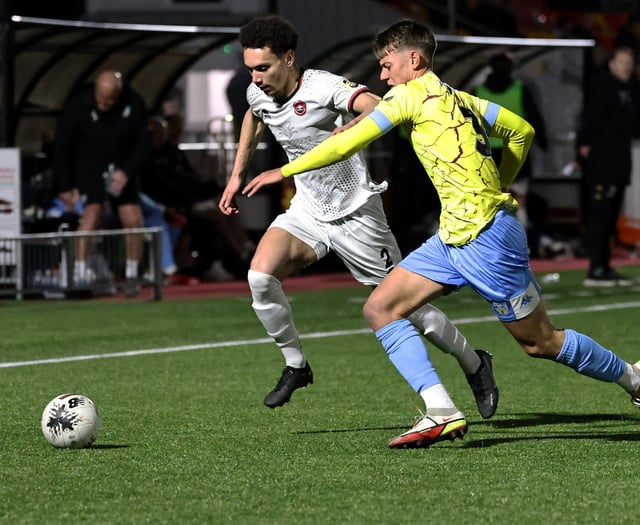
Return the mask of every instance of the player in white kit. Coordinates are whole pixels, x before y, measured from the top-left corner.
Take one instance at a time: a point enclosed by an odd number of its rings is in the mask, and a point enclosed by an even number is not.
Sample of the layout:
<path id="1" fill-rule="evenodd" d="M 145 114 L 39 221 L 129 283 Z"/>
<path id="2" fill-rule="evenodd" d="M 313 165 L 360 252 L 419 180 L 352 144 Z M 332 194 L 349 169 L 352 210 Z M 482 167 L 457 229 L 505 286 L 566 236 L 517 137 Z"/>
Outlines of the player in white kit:
<path id="1" fill-rule="evenodd" d="M 289 401 L 293 391 L 313 383 L 313 373 L 302 350 L 290 307 L 282 288 L 283 279 L 334 251 L 357 280 L 363 284 L 375 287 L 402 257 L 384 214 L 380 193 L 386 189 L 386 183 L 376 184 L 371 180 L 363 156 L 359 153 L 340 163 L 294 177 L 296 192 L 287 211 L 275 218 L 259 242 L 248 273 L 254 311 L 268 333 L 280 348 L 285 360 L 285 367 L 277 384 L 264 400 L 266 406 L 276 408 Z M 295 62 L 297 34 L 289 22 L 273 15 L 255 18 L 241 29 L 239 38 L 244 50 L 244 62 L 252 76 L 252 83 L 246 91 L 250 107 L 244 117 L 234 167 L 218 206 L 224 214 L 239 213 L 234 198 L 242 186 L 244 174 L 267 125 L 291 160 L 308 151 L 337 129 L 351 122 L 354 114 L 366 115 L 377 105 L 379 98 L 364 86 L 328 72 L 319 70 L 302 70 Z M 432 344 L 456 357 L 466 375 L 482 417 L 489 418 L 495 413 L 498 401 L 498 388 L 493 377 L 491 355 L 483 350 L 474 350 L 442 311 L 431 305 L 425 305 L 414 312 L 410 319 Z"/>

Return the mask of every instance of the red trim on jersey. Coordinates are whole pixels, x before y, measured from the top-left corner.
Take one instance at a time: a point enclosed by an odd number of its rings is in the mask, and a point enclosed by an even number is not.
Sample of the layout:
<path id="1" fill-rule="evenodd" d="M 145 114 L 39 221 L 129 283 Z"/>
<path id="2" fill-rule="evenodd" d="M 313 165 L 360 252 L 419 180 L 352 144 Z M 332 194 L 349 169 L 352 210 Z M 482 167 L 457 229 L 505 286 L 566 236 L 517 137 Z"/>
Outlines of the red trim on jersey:
<path id="1" fill-rule="evenodd" d="M 365 86 L 361 87 L 358 91 L 354 92 L 350 99 L 348 103 L 348 111 L 352 113 L 353 113 L 353 104 L 356 98 L 361 94 L 365 92 L 370 92 L 369 88 Z"/>

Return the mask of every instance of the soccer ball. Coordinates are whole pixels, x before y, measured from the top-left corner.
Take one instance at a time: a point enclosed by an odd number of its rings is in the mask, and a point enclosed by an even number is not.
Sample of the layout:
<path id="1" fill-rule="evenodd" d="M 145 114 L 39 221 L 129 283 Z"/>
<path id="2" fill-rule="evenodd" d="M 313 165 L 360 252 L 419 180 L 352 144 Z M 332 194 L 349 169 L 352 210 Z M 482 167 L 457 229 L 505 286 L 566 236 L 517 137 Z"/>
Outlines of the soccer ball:
<path id="1" fill-rule="evenodd" d="M 56 397 L 49 402 L 42 413 L 41 428 L 45 438 L 53 447 L 66 448 L 82 448 L 89 447 L 96 439 L 100 429 L 100 417 L 97 409 L 93 401 L 84 395 L 72 393 L 66 393 Z"/>

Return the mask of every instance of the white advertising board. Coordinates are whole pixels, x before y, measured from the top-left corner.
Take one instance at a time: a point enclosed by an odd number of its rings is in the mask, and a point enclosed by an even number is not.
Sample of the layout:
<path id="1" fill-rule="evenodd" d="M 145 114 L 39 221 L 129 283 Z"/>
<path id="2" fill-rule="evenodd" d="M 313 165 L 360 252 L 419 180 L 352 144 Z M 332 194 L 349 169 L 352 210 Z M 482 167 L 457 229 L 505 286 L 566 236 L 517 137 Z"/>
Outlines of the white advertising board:
<path id="1" fill-rule="evenodd" d="M 2 237 L 17 237 L 21 232 L 21 217 L 20 156 L 18 148 L 0 148 L 0 265 L 16 265 L 16 242 L 2 242 Z"/>

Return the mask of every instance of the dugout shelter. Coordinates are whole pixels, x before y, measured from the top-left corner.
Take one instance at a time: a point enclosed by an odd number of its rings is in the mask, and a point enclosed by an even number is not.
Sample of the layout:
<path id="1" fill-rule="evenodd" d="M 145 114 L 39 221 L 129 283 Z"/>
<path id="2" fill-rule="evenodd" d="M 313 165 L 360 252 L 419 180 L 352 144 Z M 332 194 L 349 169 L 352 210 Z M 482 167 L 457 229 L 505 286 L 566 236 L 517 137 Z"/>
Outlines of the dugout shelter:
<path id="1" fill-rule="evenodd" d="M 239 30 L 238 26 L 180 26 L 68 21 L 14 16 L 9 18 L 5 13 L 0 28 L 0 66 L 4 79 L 0 101 L 0 146 L 14 146 L 20 148 L 24 159 L 40 154 L 44 134 L 53 130 L 61 109 L 72 92 L 94 78 L 104 68 L 118 69 L 142 96 L 152 111 L 157 111 L 161 102 L 181 78 L 201 59 L 235 41 Z M 516 76 L 523 79 L 532 86 L 546 119 L 551 148 L 545 153 L 533 151 L 534 164 L 533 177 L 540 192 L 550 199 L 552 209 L 579 209 L 580 174 L 567 169 L 575 157 L 575 133 L 581 109 L 586 56 L 595 41 L 576 39 L 535 39 L 458 36 L 439 34 L 435 69 L 442 79 L 460 89 L 470 89 L 485 78 L 489 56 L 499 52 L 508 52 L 514 57 Z M 371 34 L 335 44 L 319 56 L 303 66 L 327 69 L 368 85 L 376 92 L 383 93 L 387 88 L 378 81 L 379 67 L 370 50 Z M 381 140 L 368 151 L 374 170 L 381 177 L 386 177 L 393 167 L 393 144 Z"/>

